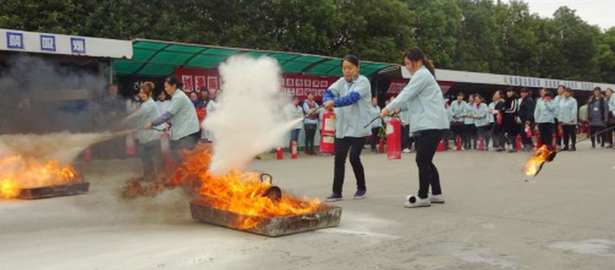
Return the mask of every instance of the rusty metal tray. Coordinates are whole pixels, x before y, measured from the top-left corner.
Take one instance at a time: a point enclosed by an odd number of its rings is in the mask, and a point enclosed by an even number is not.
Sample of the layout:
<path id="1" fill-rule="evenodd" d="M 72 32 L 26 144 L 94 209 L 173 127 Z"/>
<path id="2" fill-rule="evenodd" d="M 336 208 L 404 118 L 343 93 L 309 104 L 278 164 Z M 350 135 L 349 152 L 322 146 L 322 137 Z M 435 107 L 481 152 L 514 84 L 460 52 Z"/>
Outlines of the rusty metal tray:
<path id="1" fill-rule="evenodd" d="M 35 199 L 51 198 L 52 197 L 67 196 L 81 194 L 89 192 L 89 182 L 77 182 L 69 184 L 62 185 L 41 187 L 20 189 L 20 192 L 17 198 L 30 200 Z"/>
<path id="2" fill-rule="evenodd" d="M 287 235 L 325 228 L 336 227 L 340 224 L 342 209 L 341 207 L 325 205 L 323 204 L 321 208 L 314 212 L 300 215 L 285 216 L 269 218 L 250 216 L 210 207 L 203 202 L 193 201 L 190 205 L 192 216 L 195 220 L 215 225 L 253 233 L 270 237 L 274 237 Z M 244 230 L 240 225 L 247 219 L 258 222 L 257 225 Z"/>

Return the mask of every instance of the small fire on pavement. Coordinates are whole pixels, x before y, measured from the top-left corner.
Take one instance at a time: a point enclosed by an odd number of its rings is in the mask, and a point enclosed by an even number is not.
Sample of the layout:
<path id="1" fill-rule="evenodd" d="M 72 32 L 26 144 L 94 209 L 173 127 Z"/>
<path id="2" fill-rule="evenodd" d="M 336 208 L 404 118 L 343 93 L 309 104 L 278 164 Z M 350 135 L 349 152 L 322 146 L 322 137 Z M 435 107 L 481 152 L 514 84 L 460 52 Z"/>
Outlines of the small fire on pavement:
<path id="1" fill-rule="evenodd" d="M 70 166 L 60 166 L 58 162 L 53 160 L 41 162 L 34 158 L 17 155 L 11 155 L 0 158 L 0 198 L 10 199 L 14 198 L 27 199 L 36 199 L 79 194 L 87 192 L 89 188 L 89 183 L 85 182 L 80 173 L 74 168 Z"/>

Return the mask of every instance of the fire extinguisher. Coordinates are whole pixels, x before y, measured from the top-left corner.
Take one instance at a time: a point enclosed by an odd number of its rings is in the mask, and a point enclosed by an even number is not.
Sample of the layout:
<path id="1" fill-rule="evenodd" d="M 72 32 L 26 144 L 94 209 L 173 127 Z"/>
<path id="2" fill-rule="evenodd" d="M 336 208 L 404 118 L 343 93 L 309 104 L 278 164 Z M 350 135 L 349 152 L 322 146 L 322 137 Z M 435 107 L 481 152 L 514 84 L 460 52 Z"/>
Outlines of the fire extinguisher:
<path id="1" fill-rule="evenodd" d="M 90 149 L 89 147 L 85 149 L 84 154 L 84 161 L 86 162 L 90 162 L 92 158 L 92 152 L 91 147 Z"/>
<path id="2" fill-rule="evenodd" d="M 134 156 L 136 153 L 136 148 L 135 139 L 133 134 L 128 134 L 126 137 L 126 152 L 127 156 Z"/>
<path id="3" fill-rule="evenodd" d="M 381 153 L 381 154 L 385 152 L 384 141 L 385 140 L 381 138 L 379 141 L 379 153 Z"/>
<path id="4" fill-rule="evenodd" d="M 526 135 L 526 138 L 532 138 L 532 132 L 531 128 L 530 123 L 526 123 L 525 126 L 524 130 Z"/>
<path id="5" fill-rule="evenodd" d="M 282 148 L 277 148 L 276 151 L 276 159 L 278 160 L 282 160 L 283 158 L 283 152 Z"/>
<path id="6" fill-rule="evenodd" d="M 291 159 L 297 159 L 298 154 L 297 147 L 297 143 L 296 141 L 292 141 L 291 146 Z"/>
<path id="7" fill-rule="evenodd" d="M 397 118 L 392 118 L 387 124 L 386 130 L 387 138 L 387 156 L 389 160 L 401 159 L 401 121 Z"/>
<path id="8" fill-rule="evenodd" d="M 455 142 L 456 144 L 456 149 L 457 151 L 461 151 L 462 149 L 462 140 L 461 136 L 456 136 Z"/>
<path id="9" fill-rule="evenodd" d="M 335 132 L 336 134 L 335 123 L 335 115 L 332 111 L 328 111 L 323 114 L 323 120 L 321 133 L 320 148 L 320 153 L 328 153 L 332 154 L 334 152 Z"/>

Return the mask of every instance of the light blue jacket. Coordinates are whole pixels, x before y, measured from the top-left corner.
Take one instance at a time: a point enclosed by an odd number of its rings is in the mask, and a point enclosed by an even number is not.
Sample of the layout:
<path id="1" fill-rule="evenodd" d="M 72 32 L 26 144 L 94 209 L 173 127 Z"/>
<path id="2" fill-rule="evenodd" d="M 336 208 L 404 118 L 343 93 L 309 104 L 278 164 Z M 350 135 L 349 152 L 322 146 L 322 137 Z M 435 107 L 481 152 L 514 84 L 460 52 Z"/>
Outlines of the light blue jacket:
<path id="1" fill-rule="evenodd" d="M 372 114 L 369 118 L 373 119 L 379 116 L 381 112 L 381 111 L 380 107 L 376 105 L 377 106 L 372 106 L 371 111 L 372 109 Z M 371 128 L 378 128 L 382 127 L 382 119 L 377 119 L 372 123 Z"/>
<path id="2" fill-rule="evenodd" d="M 488 113 L 488 107 L 489 106 L 484 103 L 480 103 L 479 107 L 477 108 L 476 104 L 473 104 L 472 108 L 474 116 L 474 123 L 477 127 L 481 127 L 486 126 L 489 124 L 488 119 L 489 114 Z"/>
<path id="3" fill-rule="evenodd" d="M 615 114 L 615 95 L 613 95 L 610 99 L 608 105 L 609 109 L 613 114 L 614 116 Z"/>
<path id="4" fill-rule="evenodd" d="M 451 103 L 450 108 L 451 113 L 452 117 L 452 122 L 456 122 L 460 123 L 464 122 L 464 116 L 466 108 L 466 102 L 464 101 L 459 102 L 456 100 Z"/>
<path id="5" fill-rule="evenodd" d="M 558 95 L 553 98 L 554 105 L 555 103 L 557 106 L 555 110 L 555 118 L 559 120 L 561 111 L 561 107 L 564 100 L 565 99 L 563 95 Z"/>
<path id="6" fill-rule="evenodd" d="M 488 113 L 488 117 L 487 117 L 489 125 L 490 124 L 495 122 L 495 118 L 493 113 Z M 491 102 L 488 106 L 488 111 L 492 111 L 495 110 L 496 103 L 495 102 Z"/>
<path id="7" fill-rule="evenodd" d="M 402 125 L 409 125 L 410 123 L 410 118 L 411 114 L 410 113 L 408 104 L 405 105 L 401 107 L 401 111 L 399 114 L 399 119 L 402 123 Z"/>
<path id="8" fill-rule="evenodd" d="M 559 109 L 559 117 L 558 119 L 560 123 L 564 125 L 577 124 L 578 120 L 578 106 L 577 101 L 574 97 L 565 98 L 561 99 Z"/>
<path id="9" fill-rule="evenodd" d="M 465 113 L 464 118 L 464 124 L 467 125 L 474 125 L 475 123 L 475 119 L 473 118 L 474 108 L 473 110 L 474 103 L 466 103 Z"/>
<path id="10" fill-rule="evenodd" d="M 156 104 L 151 97 L 141 104 L 140 108 L 129 116 L 123 121 L 131 122 L 135 119 L 138 127 L 142 127 L 158 118 L 161 115 Z M 137 133 L 136 137 L 140 143 L 144 144 L 150 142 L 161 139 L 162 132 L 153 129 L 149 130 L 140 129 Z M 156 126 L 157 129 L 162 129 L 164 125 Z"/>
<path id="11" fill-rule="evenodd" d="M 410 118 L 410 132 L 413 133 L 425 130 L 445 130 L 449 128 L 449 124 L 446 111 L 444 105 L 444 101 L 442 91 L 435 78 L 424 65 L 414 73 L 410 81 L 401 92 L 387 107 L 388 111 L 393 111 L 406 104 L 409 106 Z"/>
<path id="12" fill-rule="evenodd" d="M 371 120 L 372 110 L 371 97 L 372 99 L 371 89 L 371 85 L 369 81 L 365 76 L 360 75 L 350 83 L 343 77 L 334 83 L 328 88 L 327 92 L 323 98 L 323 103 L 333 99 L 337 103 L 335 104 L 336 122 L 336 138 L 353 137 L 358 138 L 371 135 L 371 130 L 370 126 L 365 127 Z"/>
<path id="13" fill-rule="evenodd" d="M 194 105 L 182 89 L 177 89 L 172 96 L 171 103 L 167 111 L 172 114 L 172 118 L 168 121 L 171 125 L 171 140 L 177 141 L 185 137 L 198 132 L 200 130 L 200 126 Z"/>
<path id="14" fill-rule="evenodd" d="M 558 106 L 554 99 L 548 102 L 545 102 L 543 98 L 539 98 L 536 103 L 536 105 L 534 114 L 535 122 L 538 123 L 555 123 L 555 119 L 554 121 L 556 111 Z"/>

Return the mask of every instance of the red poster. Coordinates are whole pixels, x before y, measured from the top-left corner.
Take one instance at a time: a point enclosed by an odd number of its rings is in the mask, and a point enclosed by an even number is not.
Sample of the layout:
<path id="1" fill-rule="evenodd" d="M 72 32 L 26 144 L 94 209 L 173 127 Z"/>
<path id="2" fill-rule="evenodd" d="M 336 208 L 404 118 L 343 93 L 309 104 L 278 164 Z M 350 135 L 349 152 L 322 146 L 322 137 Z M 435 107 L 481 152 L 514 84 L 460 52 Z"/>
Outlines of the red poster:
<path id="1" fill-rule="evenodd" d="M 281 75 L 281 91 L 293 96 L 297 96 L 300 100 L 306 99 L 309 92 L 313 93 L 315 97 L 315 100 L 320 100 L 326 88 L 337 80 L 337 77 L 306 76 L 304 75 Z M 175 68 L 175 75 L 183 80 L 185 91 L 194 91 L 195 87 L 202 87 L 203 83 L 203 78 L 207 78 L 205 84 L 209 90 L 211 95 L 217 89 L 222 87 L 219 73 L 217 69 L 199 69 Z"/>
<path id="2" fill-rule="evenodd" d="M 216 90 L 218 89 L 218 78 L 216 77 L 211 77 L 211 76 L 207 78 L 207 85 L 210 92 L 211 93 Z"/>
<path id="3" fill-rule="evenodd" d="M 183 75 L 181 76 L 183 85 L 183 90 L 186 92 L 190 92 L 194 90 L 193 81 L 193 76 L 189 75 Z"/>
<path id="4" fill-rule="evenodd" d="M 195 76 L 195 91 L 199 92 L 206 87 L 207 87 L 206 82 L 205 76 Z"/>

